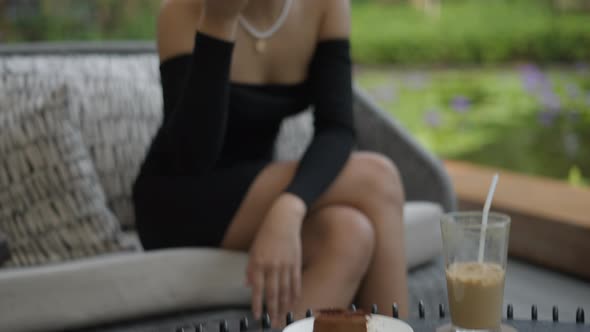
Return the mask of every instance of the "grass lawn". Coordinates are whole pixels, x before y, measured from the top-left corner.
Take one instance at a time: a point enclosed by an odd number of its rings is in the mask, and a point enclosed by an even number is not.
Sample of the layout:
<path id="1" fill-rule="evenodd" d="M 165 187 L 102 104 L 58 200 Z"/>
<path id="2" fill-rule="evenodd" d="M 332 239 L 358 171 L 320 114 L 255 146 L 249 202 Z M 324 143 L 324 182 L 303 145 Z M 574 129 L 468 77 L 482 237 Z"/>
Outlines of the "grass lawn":
<path id="1" fill-rule="evenodd" d="M 406 127 L 420 142 L 443 158 L 460 159 L 522 172 L 567 180 L 576 185 L 589 184 L 590 170 L 590 67 L 580 64 L 576 66 L 540 68 L 530 65 L 496 68 L 410 70 L 393 67 L 358 67 L 355 73 L 357 82 L 373 96 L 379 104 Z"/>

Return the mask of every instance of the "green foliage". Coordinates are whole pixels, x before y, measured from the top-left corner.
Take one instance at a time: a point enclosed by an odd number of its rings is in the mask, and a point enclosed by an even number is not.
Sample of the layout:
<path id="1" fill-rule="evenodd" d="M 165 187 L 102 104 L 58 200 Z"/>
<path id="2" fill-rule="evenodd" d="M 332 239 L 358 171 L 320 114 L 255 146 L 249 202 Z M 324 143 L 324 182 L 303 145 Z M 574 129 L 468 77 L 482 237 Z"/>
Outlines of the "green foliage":
<path id="1" fill-rule="evenodd" d="M 590 14 L 577 12 L 558 13 L 546 1 L 536 0 L 496 0 L 492 1 L 478 0 L 443 1 L 440 17 L 430 16 L 408 5 L 383 4 L 365 1 L 353 3 L 352 28 L 353 55 L 357 62 L 374 64 L 383 63 L 417 64 L 424 63 L 464 64 L 468 63 L 481 64 L 499 63 L 510 61 L 529 60 L 539 62 L 565 62 L 590 58 Z"/>
<path id="2" fill-rule="evenodd" d="M 61 0 L 57 2 L 53 0 L 40 0 L 39 6 L 32 9 L 17 6 L 15 11 L 11 16 L 0 14 L 5 16 L 1 22 L 4 27 L 2 37 L 6 41 L 11 42 L 44 40 L 48 41 L 59 40 L 101 40 L 120 39 L 124 40 L 137 39 L 154 39 L 156 26 L 156 21 L 160 0 L 84 0 Z"/>
<path id="3" fill-rule="evenodd" d="M 576 185 L 587 184 L 590 175 L 590 69 L 581 65 L 579 68 L 552 68 L 545 71 L 526 69 L 478 69 L 421 71 L 370 69 L 364 68 L 357 72 L 357 81 L 364 88 L 423 144 L 443 158 L 463 160 L 521 172 L 567 180 Z M 536 84 L 538 88 L 529 87 Z"/>
<path id="4" fill-rule="evenodd" d="M 484 64 L 517 61 L 524 59 L 539 62 L 562 62 L 590 59 L 590 14 L 581 12 L 559 12 L 549 5 L 552 1 L 540 0 L 442 0 L 441 16 L 437 18 L 424 13 L 407 4 L 407 1 L 367 0 L 354 0 L 352 7 L 352 38 L 354 59 L 359 63 L 442 64 Z M 19 10 L 14 14 L 0 13 L 0 26 L 4 30 L 1 38 L 6 41 L 105 39 L 153 39 L 155 35 L 156 18 L 160 0 L 59 0 L 39 0 L 39 10 L 27 11 Z"/>

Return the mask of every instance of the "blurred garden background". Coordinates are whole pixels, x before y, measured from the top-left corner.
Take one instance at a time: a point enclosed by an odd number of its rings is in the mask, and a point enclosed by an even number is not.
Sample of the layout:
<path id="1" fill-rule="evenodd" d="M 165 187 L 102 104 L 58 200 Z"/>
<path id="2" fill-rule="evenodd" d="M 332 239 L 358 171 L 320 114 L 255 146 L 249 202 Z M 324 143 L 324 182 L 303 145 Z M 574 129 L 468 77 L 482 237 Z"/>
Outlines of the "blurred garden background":
<path id="1" fill-rule="evenodd" d="M 352 0 L 353 24 L 352 40 L 356 79 L 390 114 L 401 122 L 420 142 L 443 158 L 468 161 L 530 174 L 560 179 L 577 186 L 590 186 L 590 0 Z M 159 0 L 0 0 L 0 43 L 59 40 L 123 40 L 138 39 L 153 40 Z"/>

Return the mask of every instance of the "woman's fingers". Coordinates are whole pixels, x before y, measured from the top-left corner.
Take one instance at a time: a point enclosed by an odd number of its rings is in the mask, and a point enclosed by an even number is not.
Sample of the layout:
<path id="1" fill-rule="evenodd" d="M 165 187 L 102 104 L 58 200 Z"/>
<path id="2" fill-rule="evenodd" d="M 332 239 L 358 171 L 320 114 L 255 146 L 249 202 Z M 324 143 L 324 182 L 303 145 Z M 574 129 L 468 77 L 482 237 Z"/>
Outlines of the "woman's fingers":
<path id="1" fill-rule="evenodd" d="M 300 296 L 301 292 L 301 269 L 298 265 L 294 267 L 290 270 L 291 276 L 291 291 L 292 301 L 296 301 Z"/>
<path id="2" fill-rule="evenodd" d="M 292 300 L 291 281 L 291 269 L 287 267 L 281 270 L 280 290 L 279 317 L 283 317 L 290 308 L 293 302 Z"/>
<path id="3" fill-rule="evenodd" d="M 256 319 L 260 319 L 262 315 L 263 302 L 264 284 L 264 271 L 257 267 L 251 267 L 248 271 L 248 277 L 249 283 L 252 288 L 252 310 L 254 315 Z"/>
<path id="4" fill-rule="evenodd" d="M 266 270 L 265 279 L 265 291 L 266 303 L 270 317 L 272 322 L 278 322 L 279 298 L 280 274 L 280 269 L 274 267 L 270 267 Z"/>

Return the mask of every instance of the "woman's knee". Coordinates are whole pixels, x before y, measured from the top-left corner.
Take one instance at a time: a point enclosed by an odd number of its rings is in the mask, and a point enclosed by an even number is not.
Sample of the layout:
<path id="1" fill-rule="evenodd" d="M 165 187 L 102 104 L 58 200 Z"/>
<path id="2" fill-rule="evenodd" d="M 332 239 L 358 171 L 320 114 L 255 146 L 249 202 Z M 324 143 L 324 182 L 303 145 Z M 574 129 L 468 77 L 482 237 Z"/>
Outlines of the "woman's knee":
<path id="1" fill-rule="evenodd" d="M 401 208 L 405 200 L 402 180 L 397 166 L 387 157 L 377 153 L 371 152 L 358 152 L 353 155 L 352 160 L 352 166 L 356 175 L 358 176 L 366 199 L 375 202 L 385 201 L 390 204 L 393 204 Z"/>
<path id="2" fill-rule="evenodd" d="M 364 274 L 372 258 L 375 247 L 375 230 L 369 219 L 360 211 L 351 207 L 339 206 L 325 208 L 317 212 L 320 218 L 309 222 L 317 222 L 320 238 L 323 244 L 322 246 L 326 253 L 329 253 L 333 259 L 339 262 L 344 267 L 351 267 L 353 274 L 360 271 Z"/>

